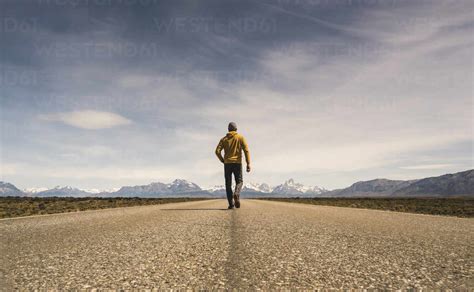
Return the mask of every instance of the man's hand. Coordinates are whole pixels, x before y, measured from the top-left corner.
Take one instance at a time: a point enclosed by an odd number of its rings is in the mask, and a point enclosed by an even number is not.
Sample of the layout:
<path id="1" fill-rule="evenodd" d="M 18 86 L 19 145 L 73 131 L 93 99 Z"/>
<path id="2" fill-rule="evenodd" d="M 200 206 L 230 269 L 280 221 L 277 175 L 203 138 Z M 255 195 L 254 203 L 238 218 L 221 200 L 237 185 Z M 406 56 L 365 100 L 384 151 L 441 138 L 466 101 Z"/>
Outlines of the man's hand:
<path id="1" fill-rule="evenodd" d="M 251 170 L 251 169 L 250 165 L 247 165 L 246 170 L 248 172 L 252 171 Z"/>

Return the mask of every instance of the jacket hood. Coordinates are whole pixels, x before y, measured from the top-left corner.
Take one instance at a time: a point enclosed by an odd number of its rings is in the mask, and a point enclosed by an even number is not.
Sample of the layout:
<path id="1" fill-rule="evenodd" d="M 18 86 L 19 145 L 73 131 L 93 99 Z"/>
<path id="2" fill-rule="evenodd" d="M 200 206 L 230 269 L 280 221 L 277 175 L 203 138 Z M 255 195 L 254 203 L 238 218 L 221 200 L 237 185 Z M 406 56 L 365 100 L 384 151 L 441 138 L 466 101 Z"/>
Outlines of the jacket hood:
<path id="1" fill-rule="evenodd" d="M 229 131 L 226 135 L 226 137 L 230 138 L 236 135 L 238 133 L 235 131 Z"/>

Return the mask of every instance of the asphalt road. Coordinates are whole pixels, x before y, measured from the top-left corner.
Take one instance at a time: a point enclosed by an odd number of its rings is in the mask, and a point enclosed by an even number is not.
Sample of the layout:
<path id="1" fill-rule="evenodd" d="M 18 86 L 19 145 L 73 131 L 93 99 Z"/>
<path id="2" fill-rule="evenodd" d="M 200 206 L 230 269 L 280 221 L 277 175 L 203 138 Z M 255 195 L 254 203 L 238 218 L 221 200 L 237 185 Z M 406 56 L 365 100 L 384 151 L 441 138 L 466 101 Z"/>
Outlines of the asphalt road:
<path id="1" fill-rule="evenodd" d="M 13 219 L 0 220 L 0 285 L 4 290 L 44 288 L 53 289 L 82 288 L 252 288 L 388 288 L 430 287 L 435 288 L 473 288 L 473 257 L 474 219 L 421 215 L 358 209 L 306 205 L 302 204 L 249 200 L 242 200 L 242 209 L 226 210 L 225 200 L 212 200 L 161 205 L 123 208 Z"/>

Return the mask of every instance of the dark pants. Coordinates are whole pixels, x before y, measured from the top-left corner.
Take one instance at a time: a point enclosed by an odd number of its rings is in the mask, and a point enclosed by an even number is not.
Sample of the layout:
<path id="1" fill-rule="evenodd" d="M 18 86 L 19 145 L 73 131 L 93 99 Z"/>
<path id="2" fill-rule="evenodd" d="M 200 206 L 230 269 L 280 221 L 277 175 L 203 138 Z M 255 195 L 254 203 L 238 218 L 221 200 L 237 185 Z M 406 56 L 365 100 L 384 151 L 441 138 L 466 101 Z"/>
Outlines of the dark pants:
<path id="1" fill-rule="evenodd" d="M 240 163 L 225 163 L 224 166 L 225 177 L 226 193 L 229 205 L 230 206 L 234 206 L 233 199 L 233 195 L 240 196 L 240 192 L 243 184 L 242 171 L 242 164 Z M 232 187 L 232 174 L 234 174 L 234 176 L 236 183 L 235 191 L 233 194 Z"/>

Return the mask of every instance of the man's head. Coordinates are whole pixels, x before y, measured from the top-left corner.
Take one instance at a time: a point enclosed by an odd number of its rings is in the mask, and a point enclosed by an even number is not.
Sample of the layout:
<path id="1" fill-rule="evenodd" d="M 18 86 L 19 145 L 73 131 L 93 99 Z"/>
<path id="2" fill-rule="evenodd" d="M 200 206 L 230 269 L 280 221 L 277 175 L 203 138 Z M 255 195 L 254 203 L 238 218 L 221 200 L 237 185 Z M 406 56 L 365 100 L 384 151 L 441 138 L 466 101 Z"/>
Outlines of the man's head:
<path id="1" fill-rule="evenodd" d="M 228 131 L 235 131 L 237 130 L 237 126 L 235 122 L 230 122 L 228 126 Z"/>

